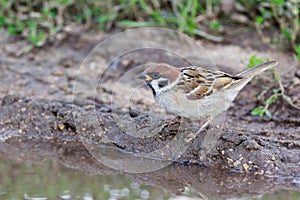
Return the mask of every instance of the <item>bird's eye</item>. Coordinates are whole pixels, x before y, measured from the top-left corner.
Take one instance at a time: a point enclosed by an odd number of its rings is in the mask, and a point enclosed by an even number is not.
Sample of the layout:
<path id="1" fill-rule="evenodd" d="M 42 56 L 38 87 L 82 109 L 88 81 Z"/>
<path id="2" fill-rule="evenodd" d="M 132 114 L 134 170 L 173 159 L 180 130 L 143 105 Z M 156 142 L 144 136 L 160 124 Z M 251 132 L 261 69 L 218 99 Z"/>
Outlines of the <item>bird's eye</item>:
<path id="1" fill-rule="evenodd" d="M 154 72 L 153 74 L 153 78 L 156 79 L 160 78 L 160 73 L 158 72 Z"/>

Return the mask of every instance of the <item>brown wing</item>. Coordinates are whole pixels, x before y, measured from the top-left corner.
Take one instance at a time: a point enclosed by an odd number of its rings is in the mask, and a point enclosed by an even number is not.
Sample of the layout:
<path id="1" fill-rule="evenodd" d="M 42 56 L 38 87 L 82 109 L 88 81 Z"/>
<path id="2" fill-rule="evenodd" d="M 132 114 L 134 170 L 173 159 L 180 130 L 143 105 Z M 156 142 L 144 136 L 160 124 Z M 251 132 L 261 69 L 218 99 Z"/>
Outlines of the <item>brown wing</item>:
<path id="1" fill-rule="evenodd" d="M 234 77 L 230 75 L 223 72 L 217 71 L 204 70 L 204 69 L 193 67 L 186 67 L 181 69 L 182 77 L 178 84 L 178 89 L 182 90 L 186 95 L 188 99 L 200 99 L 228 86 L 233 82 L 236 80 L 241 79 L 238 77 Z"/>

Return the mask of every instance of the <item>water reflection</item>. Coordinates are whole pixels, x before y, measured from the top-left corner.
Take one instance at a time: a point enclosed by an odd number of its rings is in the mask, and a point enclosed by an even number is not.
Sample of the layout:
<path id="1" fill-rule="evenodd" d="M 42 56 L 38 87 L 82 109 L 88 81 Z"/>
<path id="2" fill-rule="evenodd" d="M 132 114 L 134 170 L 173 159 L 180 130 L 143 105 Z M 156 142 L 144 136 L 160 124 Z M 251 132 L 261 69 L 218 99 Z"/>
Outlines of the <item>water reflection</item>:
<path id="1" fill-rule="evenodd" d="M 87 199 L 85 200 L 104 199 L 170 199 L 171 193 L 159 188 L 146 186 L 131 181 L 128 177 L 119 174 L 111 175 L 101 175 L 94 176 L 86 174 L 77 170 L 65 167 L 55 160 L 51 159 L 40 163 L 25 162 L 21 162 L 5 160 L 0 161 L 1 174 L 0 189 L 0 199 L 28 199 L 32 200 L 55 199 Z"/>
<path id="2" fill-rule="evenodd" d="M 254 176 L 215 169 L 209 169 L 193 165 L 186 166 L 178 163 L 174 163 L 160 170 L 147 173 L 121 173 L 105 166 L 93 158 L 81 143 L 60 141 L 42 141 L 31 139 L 12 138 L 0 144 L 0 153 L 1 157 L 0 164 L 1 173 L 0 180 L 0 199 L 86 199 L 90 200 L 99 199 L 190 199 L 300 199 L 299 177 L 277 178 L 269 178 L 261 176 Z"/>

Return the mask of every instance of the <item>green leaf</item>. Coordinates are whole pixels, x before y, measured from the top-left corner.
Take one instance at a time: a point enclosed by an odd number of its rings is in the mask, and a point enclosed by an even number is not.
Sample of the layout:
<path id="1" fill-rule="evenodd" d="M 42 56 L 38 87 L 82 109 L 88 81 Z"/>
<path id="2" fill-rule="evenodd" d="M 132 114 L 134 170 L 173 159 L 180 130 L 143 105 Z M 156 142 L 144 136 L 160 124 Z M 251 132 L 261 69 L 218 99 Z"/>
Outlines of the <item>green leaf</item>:
<path id="1" fill-rule="evenodd" d="M 249 61 L 248 68 L 252 68 L 256 66 L 264 63 L 264 60 L 257 58 L 256 55 L 254 55 L 250 57 Z"/>
<path id="2" fill-rule="evenodd" d="M 295 49 L 299 62 L 300 60 L 300 45 L 297 45 Z"/>
<path id="3" fill-rule="evenodd" d="M 54 0 L 60 4 L 71 5 L 73 2 L 73 0 Z"/>
<path id="4" fill-rule="evenodd" d="M 282 6 L 284 4 L 284 0 L 271 0 L 271 3 L 274 4 L 278 6 Z"/>
<path id="5" fill-rule="evenodd" d="M 160 13 L 153 11 L 152 13 L 152 17 L 161 25 L 165 25 L 166 23 L 164 19 Z"/>
<path id="6" fill-rule="evenodd" d="M 274 103 L 278 100 L 278 95 L 273 95 L 267 99 L 265 103 L 265 105 L 269 106 L 270 105 Z"/>
<path id="7" fill-rule="evenodd" d="M 257 16 L 255 19 L 255 23 L 258 25 L 262 24 L 264 20 L 262 16 Z"/>
<path id="8" fill-rule="evenodd" d="M 129 6 L 130 4 L 131 6 L 137 3 L 139 1 L 137 0 L 130 0 L 129 2 Z"/>
<path id="9" fill-rule="evenodd" d="M 107 22 L 108 22 L 109 18 L 109 16 L 107 15 L 101 15 L 103 16 L 99 16 L 97 19 L 98 23 L 99 23 L 99 27 L 102 29 L 104 29 Z"/>
<path id="10" fill-rule="evenodd" d="M 222 27 L 221 26 L 220 22 L 216 21 L 212 21 L 210 24 L 210 28 L 213 30 L 218 30 Z"/>
<path id="11" fill-rule="evenodd" d="M 264 111 L 262 107 L 256 107 L 258 108 L 254 108 L 251 112 L 251 114 L 255 116 L 260 116 L 261 118 L 264 114 Z"/>
<path id="12" fill-rule="evenodd" d="M 134 21 L 128 20 L 125 20 L 117 22 L 117 26 L 124 27 L 144 27 L 153 26 L 157 26 L 160 25 L 156 22 L 148 22 Z"/>
<path id="13" fill-rule="evenodd" d="M 41 32 L 37 33 L 36 32 L 32 32 L 29 36 L 28 38 L 33 45 L 37 46 L 41 46 L 45 43 L 42 43 L 43 38 L 45 37 L 45 33 Z"/>
<path id="14" fill-rule="evenodd" d="M 6 23 L 6 18 L 4 16 L 0 15 L 0 28 L 4 26 Z"/>
<path id="15" fill-rule="evenodd" d="M 8 25 L 7 30 L 9 35 L 15 35 L 19 32 L 18 31 L 15 25 Z"/>
<path id="16" fill-rule="evenodd" d="M 283 29 L 281 32 L 289 42 L 292 41 L 292 37 L 289 30 L 287 29 Z"/>
<path id="17" fill-rule="evenodd" d="M 191 17 L 195 19 L 195 18 L 197 14 L 197 8 L 199 3 L 198 0 L 193 0 L 192 2 L 192 6 Z"/>

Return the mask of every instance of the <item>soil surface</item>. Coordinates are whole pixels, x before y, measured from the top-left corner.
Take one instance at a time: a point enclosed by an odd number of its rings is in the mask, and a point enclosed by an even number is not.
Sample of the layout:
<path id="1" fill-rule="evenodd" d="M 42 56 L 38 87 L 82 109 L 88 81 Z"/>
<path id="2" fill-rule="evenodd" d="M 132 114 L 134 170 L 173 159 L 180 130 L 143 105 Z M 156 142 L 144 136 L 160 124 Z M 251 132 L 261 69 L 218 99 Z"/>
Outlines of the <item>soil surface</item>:
<path id="1" fill-rule="evenodd" d="M 185 54 L 179 57 L 167 51 L 149 48 L 130 51 L 126 48 L 137 49 L 136 45 L 138 38 L 123 43 L 126 39 L 103 40 L 112 36 L 103 33 L 74 31 L 66 34 L 65 40 L 51 46 L 25 53 L 29 45 L 21 39 L 7 37 L 1 31 L 0 48 L 0 102 L 0 133 L 1 143 L 0 148 L 2 157 L 26 160 L 41 160 L 44 155 L 56 155 L 60 161 L 73 168 L 77 168 L 90 173 L 115 173 L 120 170 L 139 182 L 152 183 L 175 191 L 188 182 L 200 191 L 209 188 L 211 193 L 218 191 L 227 197 L 236 197 L 250 190 L 257 194 L 264 190 L 269 190 L 271 184 L 274 191 L 287 188 L 299 190 L 300 160 L 300 111 L 291 105 L 281 97 L 269 108 L 273 118 L 251 116 L 251 110 L 262 103 L 257 96 L 262 94 L 269 97 L 274 89 L 280 87 L 271 70 L 253 79 L 239 94 L 222 122 L 224 128 L 218 129 L 219 136 L 214 148 L 208 154 L 203 154 L 203 142 L 206 130 L 199 134 L 196 139 L 188 140 L 189 134 L 196 131 L 199 124 L 189 121 L 171 121 L 174 116 L 164 112 L 154 101 L 150 90 L 134 80 L 133 75 L 142 70 L 139 66 L 147 62 L 164 62 L 178 66 L 194 64 L 213 67 L 233 74 L 244 70 L 250 55 L 279 61 L 276 71 L 280 74 L 285 93 L 296 106 L 300 106 L 300 71 L 293 55 L 281 52 L 269 47 L 262 52 L 236 45 L 207 43 L 200 40 L 194 42 L 206 49 L 195 52 L 188 46 L 173 47 L 172 45 L 162 44 L 180 50 Z M 156 172 L 148 172 L 144 174 L 133 174 L 125 169 L 111 169 L 92 159 L 90 153 L 94 156 L 100 151 L 93 151 L 96 144 L 113 160 L 116 152 L 138 155 L 142 158 L 149 157 L 157 157 L 170 161 L 178 161 Z M 243 183 L 239 190 L 231 191 L 235 183 Z M 285 177 L 274 182 L 271 177 Z M 247 34 L 243 40 L 251 41 L 251 37 Z M 165 177 L 174 177 L 171 181 L 165 182 Z M 90 52 L 100 41 L 102 45 Z M 240 176 L 230 175 L 237 172 L 243 172 Z M 205 182 L 215 186 L 213 187 L 206 186 Z M 224 177 L 224 181 L 220 182 L 220 177 Z M 146 39 L 143 43 L 152 42 Z"/>

